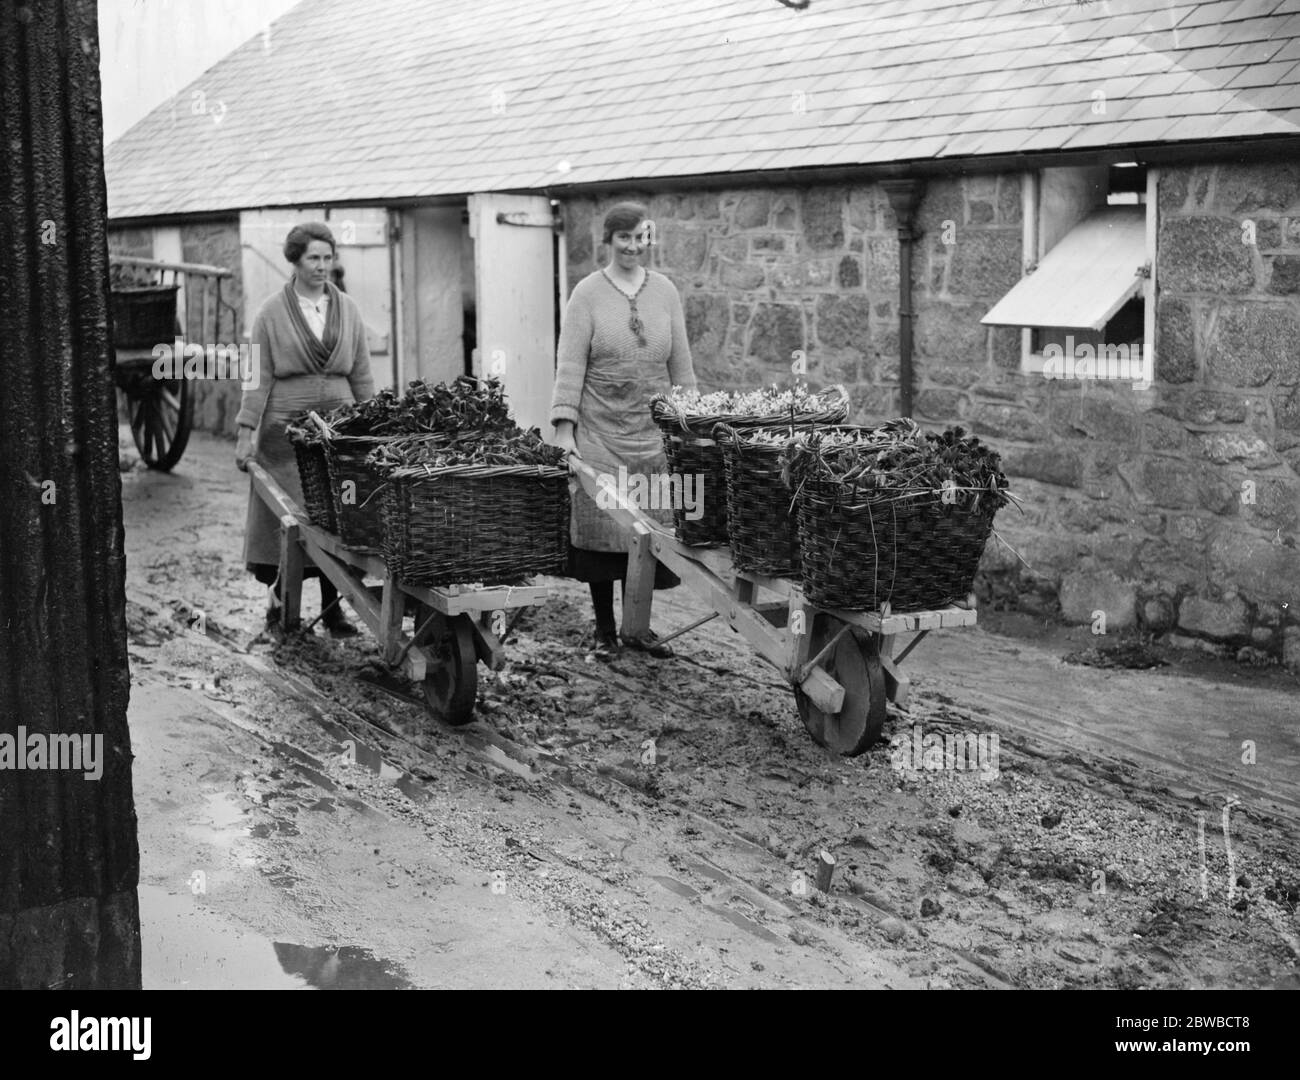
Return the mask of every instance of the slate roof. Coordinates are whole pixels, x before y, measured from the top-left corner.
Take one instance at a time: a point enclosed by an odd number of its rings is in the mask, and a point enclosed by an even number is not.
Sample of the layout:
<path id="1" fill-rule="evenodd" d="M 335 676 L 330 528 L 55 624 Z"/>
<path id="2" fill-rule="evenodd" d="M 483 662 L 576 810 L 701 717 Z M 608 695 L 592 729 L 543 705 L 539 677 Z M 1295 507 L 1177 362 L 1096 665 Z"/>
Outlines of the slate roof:
<path id="1" fill-rule="evenodd" d="M 115 219 L 276 206 L 354 203 L 692 175 L 866 164 L 1300 133 L 1300 0 L 1049 0 L 814 0 L 804 12 L 763 0 L 315 0 L 300 5 L 209 70 L 108 147 L 109 212 Z"/>

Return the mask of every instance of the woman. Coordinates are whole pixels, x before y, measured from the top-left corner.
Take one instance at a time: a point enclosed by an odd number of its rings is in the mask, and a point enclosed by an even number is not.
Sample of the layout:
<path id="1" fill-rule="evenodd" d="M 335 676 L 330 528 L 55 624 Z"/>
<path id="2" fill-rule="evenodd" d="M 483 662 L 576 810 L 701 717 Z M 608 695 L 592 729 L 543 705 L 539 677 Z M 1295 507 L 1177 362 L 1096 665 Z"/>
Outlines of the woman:
<path id="1" fill-rule="evenodd" d="M 300 506 L 304 503 L 294 453 L 285 433 L 286 423 L 309 409 L 319 412 L 374 396 L 365 328 L 357 304 L 329 281 L 337 249 L 329 227 L 317 222 L 295 226 L 285 239 L 284 256 L 295 268 L 287 285 L 264 302 L 253 324 L 251 341 L 261 367 L 256 387 L 245 388 L 237 421 L 239 425 L 236 464 L 244 472 L 250 459 L 261 465 Z M 267 619 L 268 629 L 279 619 L 281 598 L 278 580 L 280 529 L 278 519 L 268 506 L 250 489 L 244 552 L 247 567 L 261 583 L 273 585 Z M 334 637 L 355 636 L 357 629 L 343 614 L 335 587 L 314 565 L 306 565 L 304 576 L 319 576 L 324 625 Z"/>
<path id="2" fill-rule="evenodd" d="M 630 476 L 644 473 L 648 478 L 668 472 L 660 434 L 649 413 L 650 397 L 675 385 L 694 390 L 695 380 L 681 301 L 675 286 L 664 276 L 643 267 L 639 260 L 645 246 L 646 207 L 636 203 L 619 203 L 609 210 L 604 220 L 603 239 L 610 253 L 607 264 L 578 283 L 567 302 L 561 330 L 551 414 L 556 443 L 598 471 L 616 478 L 622 465 Z M 627 581 L 627 542 L 618 525 L 579 488 L 573 496 L 569 574 L 590 584 L 595 618 L 595 652 L 602 660 L 617 655 L 620 646 L 613 611 L 613 583 Z M 624 639 L 622 643 L 662 658 L 673 653 L 651 633 L 644 639 Z M 680 580 L 661 564 L 656 564 L 655 588 L 672 588 Z M 671 510 L 645 510 L 648 514 L 671 525 Z"/>

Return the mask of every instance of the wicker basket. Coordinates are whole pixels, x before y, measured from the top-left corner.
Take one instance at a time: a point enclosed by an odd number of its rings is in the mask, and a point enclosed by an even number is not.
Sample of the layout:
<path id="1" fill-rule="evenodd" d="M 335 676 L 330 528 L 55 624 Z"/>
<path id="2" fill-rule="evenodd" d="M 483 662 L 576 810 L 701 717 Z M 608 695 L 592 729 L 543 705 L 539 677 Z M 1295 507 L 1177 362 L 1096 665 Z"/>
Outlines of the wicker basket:
<path id="1" fill-rule="evenodd" d="M 338 528 L 331 487 L 327 457 L 324 445 L 318 441 L 308 442 L 290 437 L 296 457 L 302 491 L 308 515 L 313 524 L 332 533 L 337 532 Z"/>
<path id="2" fill-rule="evenodd" d="M 329 429 L 316 413 L 310 411 L 297 417 L 286 425 L 286 435 L 294 450 L 305 507 L 309 518 L 313 524 L 330 532 L 337 532 L 337 523 L 331 491 L 327 458 L 324 442 L 330 435 Z"/>
<path id="3" fill-rule="evenodd" d="M 177 334 L 177 295 L 179 286 L 167 285 L 117 289 L 111 291 L 112 345 L 119 349 L 147 349 L 161 343 L 171 344 Z"/>
<path id="4" fill-rule="evenodd" d="M 838 482 L 805 478 L 798 486 L 797 507 L 801 570 L 806 597 L 820 606 L 853 610 L 878 610 L 887 601 L 895 611 L 936 608 L 967 598 L 997 511 L 989 501 L 975 508 L 945 504 L 938 497 L 879 499 Z"/>
<path id="5" fill-rule="evenodd" d="M 482 465 L 429 466 L 413 465 L 388 469 L 381 495 L 385 560 L 389 574 L 408 584 L 426 586 L 471 582 L 503 584 L 536 574 L 562 574 L 567 558 L 570 513 L 568 469 L 541 465 L 486 466 Z"/>
<path id="6" fill-rule="evenodd" d="M 339 537 L 346 546 L 360 552 L 380 552 L 383 547 L 383 523 L 379 499 L 373 497 L 381 483 L 380 473 L 365 461 L 375 446 L 408 436 L 349 436 L 333 435 L 325 444 L 330 483 L 330 493 Z"/>
<path id="7" fill-rule="evenodd" d="M 733 561 L 737 568 L 767 575 L 797 577 L 799 572 L 798 530 L 793 498 L 784 480 L 785 444 L 753 443 L 746 438 L 755 430 L 789 432 L 790 426 L 740 431 L 726 424 L 718 424 L 713 434 L 721 449 L 725 469 L 727 500 L 727 527 Z"/>
<path id="8" fill-rule="evenodd" d="M 696 520 L 687 519 L 684 508 L 674 508 L 676 535 L 685 544 L 699 546 L 728 543 L 727 518 L 726 475 L 721 449 L 713 437 L 714 428 L 721 423 L 738 430 L 785 425 L 834 424 L 844 422 L 850 401 L 844 386 L 834 386 L 817 395 L 823 408 L 785 415 L 751 415 L 717 414 L 692 416 L 682 413 L 667 395 L 656 395 L 651 401 L 651 413 L 661 431 L 670 472 L 682 475 L 700 475 L 703 514 Z"/>

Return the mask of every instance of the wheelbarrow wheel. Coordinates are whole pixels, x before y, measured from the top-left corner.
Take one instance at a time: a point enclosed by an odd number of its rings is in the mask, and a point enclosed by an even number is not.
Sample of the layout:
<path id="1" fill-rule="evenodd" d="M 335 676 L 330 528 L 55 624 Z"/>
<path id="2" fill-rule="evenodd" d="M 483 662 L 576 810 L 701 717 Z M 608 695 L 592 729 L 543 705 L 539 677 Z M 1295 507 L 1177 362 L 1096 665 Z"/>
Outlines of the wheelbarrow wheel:
<path id="1" fill-rule="evenodd" d="M 845 695 L 840 712 L 832 714 L 822 711 L 799 686 L 794 688 L 797 707 L 804 724 L 815 742 L 844 756 L 858 756 L 879 739 L 886 715 L 886 684 L 879 654 L 879 637 L 855 627 L 843 634 L 818 665 L 844 687 Z M 809 656 L 816 656 L 839 631 L 843 624 L 829 616 L 819 613 L 810 627 Z"/>
<path id="2" fill-rule="evenodd" d="M 151 470 L 169 471 L 180 459 L 187 445 L 193 418 L 193 401 L 189 380 L 167 380 L 141 378 L 134 380 L 126 392 L 129 418 L 134 442 L 142 458 Z"/>
<path id="3" fill-rule="evenodd" d="M 452 617 L 436 619 L 429 640 L 430 650 L 433 654 L 423 685 L 427 707 L 434 717 L 453 726 L 462 726 L 473 721 L 477 689 L 477 650 L 469 617 L 463 614 Z M 420 621 L 427 617 L 429 611 L 423 608 Z"/>

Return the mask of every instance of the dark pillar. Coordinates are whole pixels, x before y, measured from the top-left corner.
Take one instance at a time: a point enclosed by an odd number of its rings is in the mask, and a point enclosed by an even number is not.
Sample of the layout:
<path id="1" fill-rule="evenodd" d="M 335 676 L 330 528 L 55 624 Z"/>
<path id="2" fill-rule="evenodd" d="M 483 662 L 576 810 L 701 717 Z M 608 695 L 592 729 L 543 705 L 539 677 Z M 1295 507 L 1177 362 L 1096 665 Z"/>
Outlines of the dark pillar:
<path id="1" fill-rule="evenodd" d="M 912 265 L 913 243 L 919 236 L 914 227 L 914 214 L 923 190 L 923 181 L 910 179 L 885 180 L 881 182 L 896 217 L 898 231 L 900 258 L 900 294 L 899 309 L 900 331 L 900 415 L 910 417 L 913 411 L 913 320 Z"/>
<path id="2" fill-rule="evenodd" d="M 129 686 L 126 645 L 123 540 L 114 399 L 108 339 L 106 213 L 95 0 L 0 0 L 0 453 L 0 766 L 0 852 L 0 987 L 139 988 L 141 976 L 137 899 L 138 856 L 126 714 Z M 57 753 L 71 764 L 71 739 L 73 735 L 93 759 L 97 741 L 99 778 L 83 758 L 80 769 L 48 767 Z M 35 748 L 44 747 L 46 768 L 31 769 Z"/>

